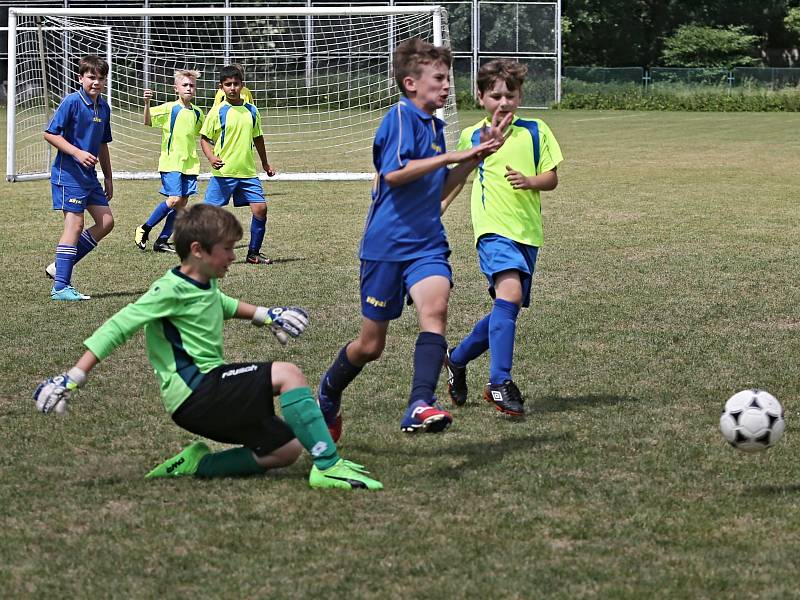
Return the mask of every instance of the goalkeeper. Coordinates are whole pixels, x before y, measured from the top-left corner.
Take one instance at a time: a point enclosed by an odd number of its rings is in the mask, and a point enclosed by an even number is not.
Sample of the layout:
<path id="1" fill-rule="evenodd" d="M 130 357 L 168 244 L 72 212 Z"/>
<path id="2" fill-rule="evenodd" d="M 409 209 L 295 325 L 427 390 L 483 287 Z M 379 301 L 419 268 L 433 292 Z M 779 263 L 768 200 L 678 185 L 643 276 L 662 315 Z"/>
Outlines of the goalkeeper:
<path id="1" fill-rule="evenodd" d="M 189 476 L 206 478 L 253 475 L 295 463 L 304 448 L 310 452 L 314 464 L 308 480 L 312 488 L 382 489 L 381 483 L 367 476 L 363 466 L 341 459 L 302 372 L 294 364 L 283 362 L 257 362 L 230 364 L 223 363 L 223 320 L 235 317 L 249 319 L 257 326 L 267 325 L 281 343 L 300 335 L 309 323 L 306 313 L 298 307 L 265 309 L 223 295 L 217 284 L 234 260 L 234 244 L 242 238 L 242 228 L 235 216 L 218 207 L 200 204 L 181 212 L 176 220 L 175 246 L 182 263 L 157 280 L 143 296 L 111 317 L 83 343 L 88 349 L 69 372 L 46 380 L 33 393 L 38 411 L 65 413 L 71 392 L 85 384 L 89 372 L 144 326 L 147 355 L 157 375 L 165 408 L 177 425 L 195 434 L 236 447 L 212 453 L 204 442 L 198 440 L 147 474 L 147 478 Z M 282 418 L 276 416 L 272 397 L 279 396 Z"/>

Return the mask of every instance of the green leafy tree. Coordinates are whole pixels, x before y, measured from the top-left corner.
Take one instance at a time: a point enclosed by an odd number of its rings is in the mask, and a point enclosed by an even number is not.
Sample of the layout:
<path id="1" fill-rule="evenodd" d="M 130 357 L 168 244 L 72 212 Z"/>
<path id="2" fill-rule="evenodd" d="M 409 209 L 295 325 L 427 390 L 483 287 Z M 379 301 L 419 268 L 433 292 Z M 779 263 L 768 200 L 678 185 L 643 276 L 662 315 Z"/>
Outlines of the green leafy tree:
<path id="1" fill-rule="evenodd" d="M 718 28 L 696 25 L 682 25 L 674 33 L 665 40 L 662 58 L 665 65 L 685 67 L 717 67 L 730 68 L 736 66 L 751 66 L 761 62 L 753 56 L 759 41 L 759 36 L 747 34 L 743 26 L 733 26 L 726 28 Z"/>
<path id="2" fill-rule="evenodd" d="M 800 7 L 796 7 L 789 9 L 788 13 L 784 20 L 787 29 L 795 35 L 800 37 Z"/>

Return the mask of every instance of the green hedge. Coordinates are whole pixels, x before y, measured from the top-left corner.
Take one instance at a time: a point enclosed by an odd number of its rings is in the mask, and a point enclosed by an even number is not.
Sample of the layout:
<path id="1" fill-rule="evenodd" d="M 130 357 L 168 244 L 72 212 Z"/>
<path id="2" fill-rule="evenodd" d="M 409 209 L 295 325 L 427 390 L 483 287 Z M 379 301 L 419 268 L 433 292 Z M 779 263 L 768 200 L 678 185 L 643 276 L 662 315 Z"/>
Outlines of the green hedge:
<path id="1" fill-rule="evenodd" d="M 753 112 L 800 112 L 800 90 L 767 91 L 759 90 L 698 89 L 690 92 L 684 90 L 680 92 L 630 90 L 616 91 L 609 93 L 567 93 L 562 96 L 562 102 L 553 108 L 572 109 L 664 110 L 676 111 Z"/>

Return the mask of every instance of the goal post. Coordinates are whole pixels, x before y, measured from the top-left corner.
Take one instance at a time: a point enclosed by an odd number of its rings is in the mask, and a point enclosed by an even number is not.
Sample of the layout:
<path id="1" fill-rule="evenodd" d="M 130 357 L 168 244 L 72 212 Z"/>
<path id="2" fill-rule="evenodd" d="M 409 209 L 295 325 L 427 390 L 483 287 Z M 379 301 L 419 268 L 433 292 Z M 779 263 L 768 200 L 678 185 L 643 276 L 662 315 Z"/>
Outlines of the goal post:
<path id="1" fill-rule="evenodd" d="M 173 8 L 109 8 L 102 11 L 86 8 L 9 8 L 8 30 L 7 180 L 18 181 L 47 178 L 52 161 L 51 148 L 42 138 L 47 122 L 63 97 L 77 89 L 77 63 L 84 54 L 96 54 L 105 57 L 111 66 L 105 95 L 112 107 L 112 164 L 116 179 L 156 179 L 161 131 L 143 125 L 143 89 L 154 89 L 154 104 L 175 100 L 173 77 L 175 70 L 191 69 L 201 72 L 195 103 L 207 113 L 218 87 L 217 73 L 224 64 L 240 63 L 261 116 L 267 151 L 280 180 L 352 180 L 372 178 L 371 141 L 384 112 L 400 97 L 391 70 L 391 55 L 398 43 L 415 36 L 446 47 L 450 42 L 446 11 L 438 5 L 400 6 L 260 7 L 205 8 L 200 12 Z M 459 133 L 452 70 L 449 99 L 438 115 L 449 123 L 446 132 L 448 146 L 454 147 Z"/>

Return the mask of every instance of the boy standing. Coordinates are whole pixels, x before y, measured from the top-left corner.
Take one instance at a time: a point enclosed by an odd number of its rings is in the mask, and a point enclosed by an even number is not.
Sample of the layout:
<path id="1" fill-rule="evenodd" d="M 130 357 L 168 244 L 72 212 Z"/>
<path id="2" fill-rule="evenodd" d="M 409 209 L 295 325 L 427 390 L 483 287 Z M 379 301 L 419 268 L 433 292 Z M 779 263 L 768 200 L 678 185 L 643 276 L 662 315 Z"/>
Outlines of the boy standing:
<path id="1" fill-rule="evenodd" d="M 389 322 L 401 315 L 406 296 L 412 300 L 418 313 L 420 332 L 415 345 L 413 378 L 408 404 L 400 426 L 403 432 L 442 432 L 452 421 L 451 415 L 435 406 L 434 392 L 447 347 L 444 336 L 452 271 L 447 260 L 450 251 L 440 216 L 440 201 L 476 166 L 478 157 L 500 148 L 502 137 L 487 129 L 482 143 L 458 152 L 445 152 L 444 121 L 434 116 L 435 111 L 445 105 L 449 91 L 450 51 L 415 38 L 402 43 L 396 48 L 393 59 L 394 75 L 403 97 L 386 114 L 376 133 L 373 148 L 373 162 L 377 171 L 372 192 L 372 200 L 361 245 L 361 305 L 363 318 L 359 336 L 344 346 L 322 379 L 318 394 L 321 409 L 334 439 L 339 439 L 342 424 L 340 405 L 342 392 L 368 362 L 378 359 L 384 349 Z M 449 171 L 446 165 L 459 163 Z"/>
<path id="2" fill-rule="evenodd" d="M 145 250 L 151 229 L 162 220 L 166 219 L 164 226 L 153 247 L 154 252 L 175 252 L 174 247 L 168 242 L 173 230 L 177 210 L 185 208 L 190 196 L 197 193 L 197 180 L 200 164 L 197 148 L 197 138 L 203 123 L 203 111 L 192 104 L 196 91 L 196 83 L 200 73 L 189 69 L 175 72 L 174 88 L 179 99 L 156 106 L 151 111 L 150 104 L 153 94 L 151 89 L 144 89 L 144 125 L 162 128 L 162 138 L 158 169 L 161 175 L 162 186 L 160 192 L 166 199 L 157 206 L 145 222 L 135 230 L 134 242 L 140 250 Z"/>
<path id="3" fill-rule="evenodd" d="M 56 301 L 74 301 L 89 300 L 89 296 L 79 293 L 71 284 L 72 271 L 76 263 L 96 247 L 98 242 L 111 232 L 115 223 L 108 203 L 114 195 L 110 156 L 107 144 L 112 141 L 110 122 L 110 107 L 102 97 L 108 73 L 108 63 L 95 55 L 87 55 L 80 60 L 78 70 L 80 89 L 66 96 L 59 106 L 45 131 L 44 139 L 58 150 L 51 172 L 51 185 L 53 209 L 62 211 L 64 216 L 64 229 L 55 251 L 55 261 L 46 268 L 46 275 L 55 280 L 49 296 Z M 104 187 L 100 186 L 95 169 L 98 161 L 104 174 Z M 84 211 L 92 216 L 94 224 L 91 228 L 84 230 Z"/>
<path id="4" fill-rule="evenodd" d="M 267 217 L 267 206 L 262 186 L 256 172 L 252 149 L 255 144 L 263 167 L 269 177 L 274 176 L 275 171 L 268 162 L 264 142 L 259 111 L 254 105 L 243 101 L 240 95 L 242 87 L 241 72 L 235 66 L 229 65 L 220 70 L 220 85 L 225 94 L 225 101 L 210 110 L 201 130 L 201 147 L 212 168 L 212 176 L 203 202 L 217 206 L 225 206 L 232 196 L 234 206 L 250 205 L 252 214 L 249 245 L 246 262 L 253 264 L 271 264 L 272 260 L 260 253 L 266 231 Z"/>
<path id="5" fill-rule="evenodd" d="M 491 355 L 489 381 L 484 388 L 483 397 L 499 411 L 517 417 L 524 415 L 523 397 L 511 376 L 517 316 L 521 307 L 529 307 L 532 281 L 539 248 L 542 243 L 542 227 L 540 191 L 554 190 L 558 183 L 557 166 L 563 159 L 558 143 L 547 125 L 539 119 L 522 119 L 513 115 L 521 102 L 522 88 L 527 70 L 525 66 L 507 59 L 497 59 L 482 66 L 477 77 L 478 99 L 488 113 L 512 118 L 503 147 L 494 154 L 483 159 L 478 166 L 480 175 L 472 182 L 471 213 L 480 267 L 487 279 L 493 303 L 491 312 L 478 322 L 468 336 L 448 352 L 445 363 L 448 371 L 448 391 L 454 405 L 463 405 L 467 399 L 466 365 L 488 349 Z M 488 124 L 488 118 L 462 131 L 458 147 L 465 150 L 479 142 L 479 130 Z M 458 192 L 457 190 L 442 205 L 443 212 Z"/>
<path id="6" fill-rule="evenodd" d="M 381 483 L 368 477 L 363 467 L 340 458 L 304 376 L 295 364 L 280 362 L 223 364 L 223 320 L 235 317 L 249 319 L 257 326 L 267 325 L 282 343 L 303 333 L 308 323 L 306 312 L 296 307 L 272 308 L 259 307 L 230 298 L 218 290 L 217 279 L 223 277 L 235 258 L 233 246 L 242 236 L 242 227 L 231 213 L 202 203 L 178 214 L 174 243 L 182 263 L 157 280 L 146 294 L 114 315 L 83 343 L 88 349 L 70 371 L 42 382 L 33 395 L 38 411 L 64 413 L 71 392 L 85 384 L 89 372 L 143 326 L 148 357 L 159 379 L 164 406 L 177 425 L 193 433 L 224 443 L 242 446 L 212 454 L 204 442 L 196 442 L 149 473 L 146 477 L 172 477 L 189 475 L 206 478 L 257 474 L 294 463 L 301 453 L 301 447 L 309 451 L 314 462 L 309 479 L 310 487 L 324 487 L 381 489 Z M 272 398 L 279 395 L 283 419 L 276 417 Z"/>

